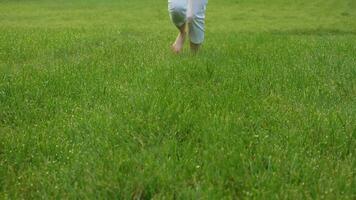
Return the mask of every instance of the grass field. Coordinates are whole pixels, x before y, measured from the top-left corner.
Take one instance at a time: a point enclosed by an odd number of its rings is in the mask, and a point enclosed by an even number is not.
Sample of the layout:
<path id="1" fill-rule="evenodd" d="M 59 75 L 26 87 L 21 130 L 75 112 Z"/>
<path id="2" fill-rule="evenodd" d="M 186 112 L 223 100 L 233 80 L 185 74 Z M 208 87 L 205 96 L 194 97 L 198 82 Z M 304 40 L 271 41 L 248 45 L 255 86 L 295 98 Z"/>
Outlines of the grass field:
<path id="1" fill-rule="evenodd" d="M 208 7 L 206 40 L 201 52 L 195 56 L 191 55 L 188 48 L 178 57 L 169 51 L 170 43 L 175 39 L 177 32 L 169 20 L 166 0 L 0 0 L 0 199 L 84 199 L 105 198 L 132 199 L 356 199 L 356 0 L 210 0 Z"/>

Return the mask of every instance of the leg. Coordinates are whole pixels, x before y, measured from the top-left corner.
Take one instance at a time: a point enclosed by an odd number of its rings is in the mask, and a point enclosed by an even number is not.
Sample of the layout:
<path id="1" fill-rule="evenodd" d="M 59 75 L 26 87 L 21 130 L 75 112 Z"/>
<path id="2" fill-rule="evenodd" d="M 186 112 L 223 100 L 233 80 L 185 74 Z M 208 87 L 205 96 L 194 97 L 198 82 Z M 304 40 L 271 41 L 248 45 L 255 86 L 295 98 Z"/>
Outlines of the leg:
<path id="1" fill-rule="evenodd" d="M 188 10 L 188 23 L 189 27 L 190 45 L 192 52 L 197 52 L 202 43 L 203 43 L 205 35 L 205 14 L 207 2 L 207 0 L 191 0 L 189 1 Z"/>
<path id="2" fill-rule="evenodd" d="M 170 15 L 172 21 L 178 29 L 179 33 L 175 41 L 172 45 L 172 49 L 174 53 L 179 53 L 182 51 L 186 36 L 186 18 L 187 4 L 187 0 L 169 0 L 168 3 L 168 8 Z"/>
<path id="3" fill-rule="evenodd" d="M 178 27 L 179 31 L 179 33 L 175 41 L 172 45 L 172 48 L 173 52 L 178 53 L 180 53 L 182 51 L 184 44 L 186 36 L 186 24 L 184 24 L 180 27 Z"/>

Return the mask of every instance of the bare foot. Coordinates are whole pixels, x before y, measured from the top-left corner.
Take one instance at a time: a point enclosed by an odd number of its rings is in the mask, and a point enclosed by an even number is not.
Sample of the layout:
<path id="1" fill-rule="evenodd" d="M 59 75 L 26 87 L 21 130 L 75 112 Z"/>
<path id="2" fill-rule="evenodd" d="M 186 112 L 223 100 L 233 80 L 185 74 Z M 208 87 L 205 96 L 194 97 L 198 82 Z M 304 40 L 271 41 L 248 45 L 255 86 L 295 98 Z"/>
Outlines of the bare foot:
<path id="1" fill-rule="evenodd" d="M 190 48 L 193 54 L 196 54 L 198 51 L 200 47 L 200 44 L 195 44 L 191 42 L 190 44 Z"/>
<path id="2" fill-rule="evenodd" d="M 184 44 L 186 36 L 186 33 L 179 33 L 178 37 L 177 35 L 176 41 L 175 41 L 172 46 L 172 50 L 173 52 L 178 54 L 179 53 L 182 51 Z"/>

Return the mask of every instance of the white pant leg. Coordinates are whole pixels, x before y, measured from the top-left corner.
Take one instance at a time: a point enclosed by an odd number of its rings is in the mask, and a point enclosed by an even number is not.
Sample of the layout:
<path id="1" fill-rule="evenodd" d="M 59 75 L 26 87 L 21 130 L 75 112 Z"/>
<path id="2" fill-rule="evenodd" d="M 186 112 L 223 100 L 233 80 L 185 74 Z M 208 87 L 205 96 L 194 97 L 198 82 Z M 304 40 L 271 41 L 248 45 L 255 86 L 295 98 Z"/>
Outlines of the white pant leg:
<path id="1" fill-rule="evenodd" d="M 189 34 L 191 42 L 195 44 L 200 44 L 204 41 L 205 29 L 205 13 L 206 7 L 208 0 L 168 0 L 168 8 L 172 21 L 178 28 L 187 22 L 188 22 L 189 26 Z"/>
<path id="2" fill-rule="evenodd" d="M 187 17 L 187 4 L 188 6 L 187 0 L 168 0 L 168 8 L 171 19 L 174 24 L 179 28 L 184 24 L 186 23 Z"/>
<path id="3" fill-rule="evenodd" d="M 200 44 L 204 41 L 205 33 L 205 13 L 208 0 L 188 0 L 189 2 L 187 14 L 188 13 L 187 19 L 188 17 L 189 27 L 189 33 L 191 42 L 195 44 Z"/>

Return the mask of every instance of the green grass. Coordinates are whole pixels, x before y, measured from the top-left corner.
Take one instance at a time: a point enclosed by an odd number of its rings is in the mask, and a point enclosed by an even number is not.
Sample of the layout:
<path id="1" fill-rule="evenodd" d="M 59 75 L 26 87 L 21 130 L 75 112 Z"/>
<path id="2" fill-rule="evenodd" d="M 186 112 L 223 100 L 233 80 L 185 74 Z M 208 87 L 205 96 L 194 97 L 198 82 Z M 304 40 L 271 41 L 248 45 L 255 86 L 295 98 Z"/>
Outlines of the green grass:
<path id="1" fill-rule="evenodd" d="M 191 56 L 187 48 L 180 56 L 172 55 L 168 48 L 177 33 L 168 16 L 166 0 L 104 0 L 48 1 L 42 0 L 20 1 L 0 0 L 0 199 L 38 198 L 51 199 L 103 198 L 134 199 L 332 199 L 356 199 L 356 193 L 356 0 L 210 0 L 208 7 L 206 41 L 199 55 Z"/>

